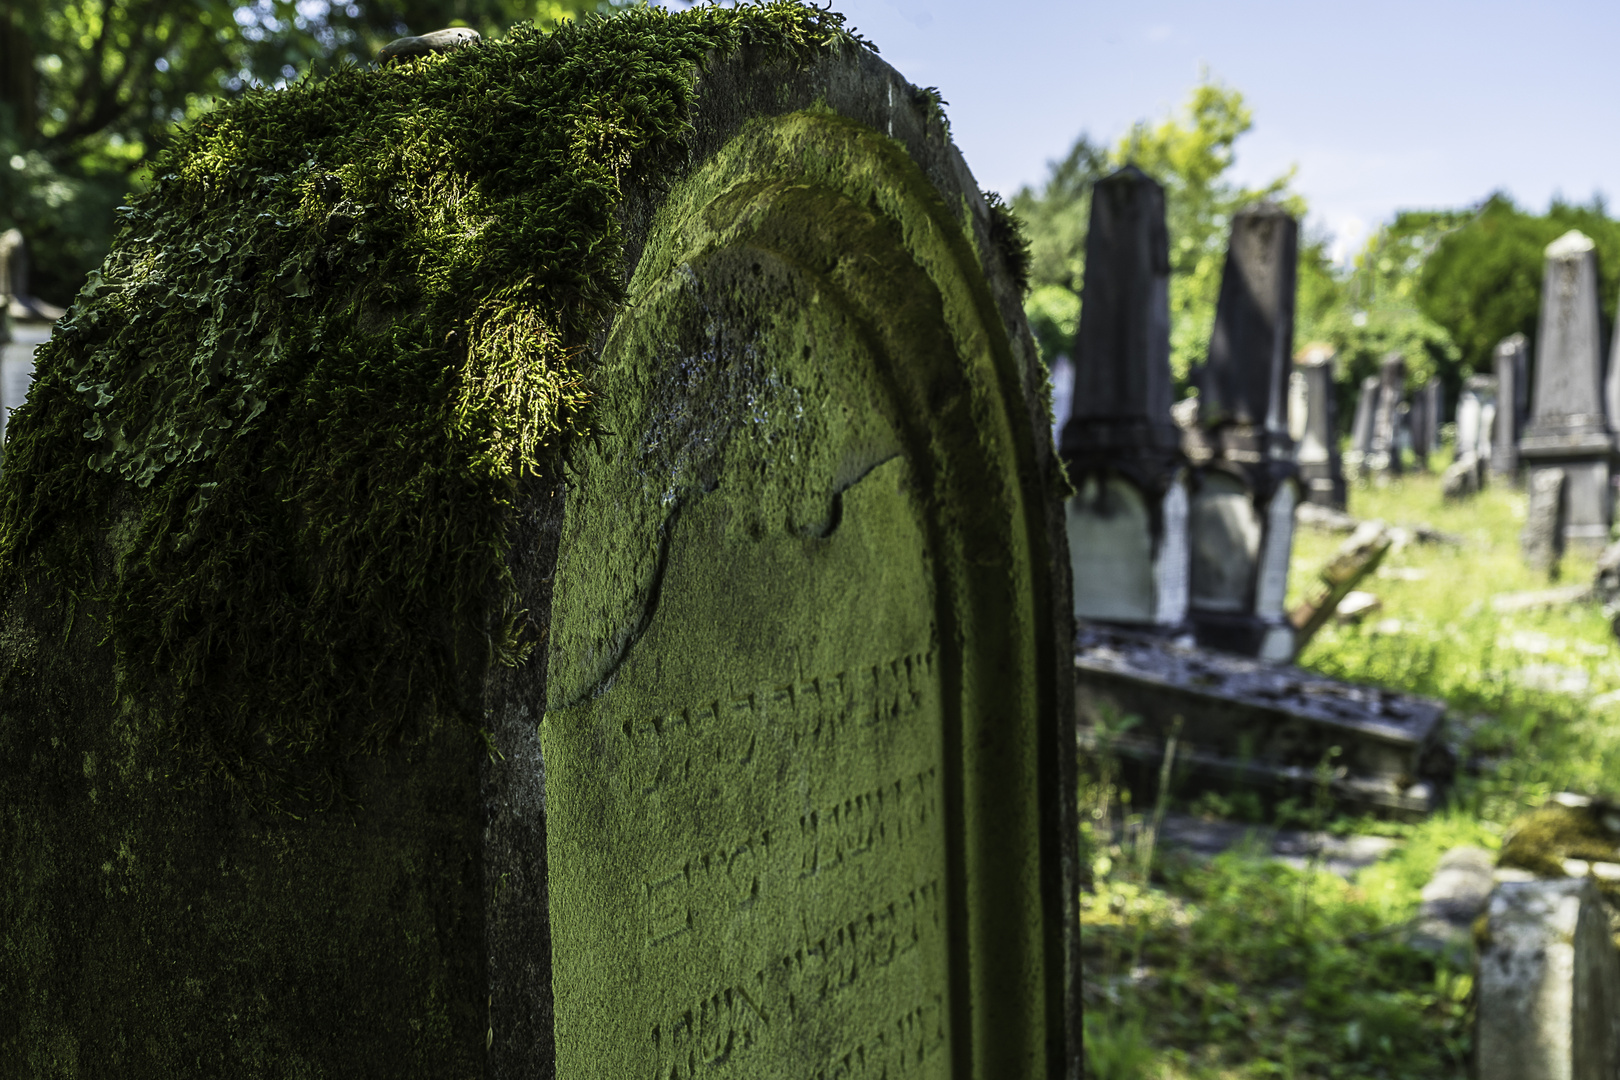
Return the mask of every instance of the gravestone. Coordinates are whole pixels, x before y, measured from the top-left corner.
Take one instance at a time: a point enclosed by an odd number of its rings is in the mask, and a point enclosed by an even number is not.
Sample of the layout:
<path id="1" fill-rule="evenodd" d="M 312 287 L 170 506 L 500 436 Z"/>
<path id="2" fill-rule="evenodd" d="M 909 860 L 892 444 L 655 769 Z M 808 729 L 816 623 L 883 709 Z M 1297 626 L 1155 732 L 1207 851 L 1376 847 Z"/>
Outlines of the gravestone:
<path id="1" fill-rule="evenodd" d="M 1424 471 L 1429 470 L 1429 458 L 1438 450 L 1441 407 L 1443 388 L 1439 378 L 1431 378 L 1424 386 L 1414 392 L 1409 411 L 1409 427 L 1411 434 L 1411 447 L 1416 467 Z"/>
<path id="2" fill-rule="evenodd" d="M 1076 491 L 1066 508 L 1075 615 L 1080 618 L 1180 630 L 1185 622 L 1187 602 L 1187 492 L 1180 436 L 1170 412 L 1173 384 L 1169 361 L 1168 248 L 1162 187 L 1132 165 L 1099 181 L 1093 191 L 1080 322 L 1075 343 L 1072 406 L 1059 448 Z"/>
<path id="3" fill-rule="evenodd" d="M 1529 478 L 1529 499 L 1526 523 L 1521 533 L 1521 548 L 1527 563 L 1535 569 L 1555 577 L 1565 546 L 1565 535 L 1562 525 L 1565 516 L 1566 478 L 1564 471 L 1556 467 L 1543 467 L 1532 471 Z"/>
<path id="4" fill-rule="evenodd" d="M 1287 428 L 1287 388 L 1291 365 L 1298 223 L 1280 207 L 1262 202 L 1235 214 L 1207 362 L 1199 373 L 1197 430 L 1185 444 L 1196 468 L 1189 519 L 1191 562 L 1190 612 L 1199 644 L 1279 661 L 1292 655 L 1292 630 L 1283 611 L 1295 507 L 1299 500 L 1298 470 Z"/>
<path id="5" fill-rule="evenodd" d="M 1402 467 L 1398 435 L 1399 431 L 1400 409 L 1405 393 L 1406 366 L 1404 357 L 1397 352 L 1385 356 L 1380 365 L 1380 374 L 1375 406 L 1372 412 L 1371 438 L 1363 463 L 1366 473 L 1374 475 L 1401 475 Z"/>
<path id="6" fill-rule="evenodd" d="M 1327 347 L 1313 347 L 1306 350 L 1296 365 L 1291 384 L 1299 386 L 1300 412 L 1297 434 L 1293 429 L 1294 412 L 1291 399 L 1291 435 L 1297 444 L 1295 454 L 1305 501 L 1342 510 L 1346 505 L 1346 487 L 1338 446 L 1333 350 Z"/>
<path id="7" fill-rule="evenodd" d="M 1538 470 L 1561 469 L 1565 476 L 1562 531 L 1568 544 L 1595 550 L 1607 543 L 1612 516 L 1611 480 L 1616 462 L 1615 438 L 1604 402 L 1596 257 L 1592 241 L 1574 229 L 1548 245 L 1534 376 L 1533 414 L 1520 441 L 1520 455 L 1532 479 Z"/>
<path id="8" fill-rule="evenodd" d="M 1497 344 L 1494 355 L 1497 384 L 1497 405 L 1491 455 L 1491 472 L 1497 475 L 1512 478 L 1517 476 L 1520 468 L 1519 441 L 1523 432 L 1528 394 L 1528 344 L 1523 334 L 1514 333 Z"/>
<path id="9" fill-rule="evenodd" d="M 1505 882 L 1496 886 L 1488 902 L 1477 977 L 1476 1072 L 1478 1080 L 1610 1080 L 1620 1065 L 1620 966 L 1599 891 L 1590 877 L 1568 879 Z"/>
<path id="10" fill-rule="evenodd" d="M 1346 466 L 1351 474 L 1358 477 L 1364 476 L 1365 463 L 1372 446 L 1375 416 L 1379 397 L 1380 380 L 1378 376 L 1367 376 L 1361 383 L 1351 429 L 1350 447 L 1345 457 Z"/>
<path id="11" fill-rule="evenodd" d="M 1079 1072 L 1079 982 L 1072 660 L 1064 527 L 1041 368 L 1021 310 L 1010 223 L 951 146 L 938 105 L 814 9 L 705 10 L 594 20 L 558 36 L 534 31 L 226 104 L 176 139 L 175 172 L 132 199 L 130 226 L 39 358 L 39 379 L 12 424 L 1 504 L 0 705 L 0 1075 L 653 1077 L 1057 1077 Z M 277 289 L 251 284 L 248 263 L 282 269 Z M 399 115 L 435 137 L 399 142 Z M 171 302 L 205 282 L 208 304 Z"/>

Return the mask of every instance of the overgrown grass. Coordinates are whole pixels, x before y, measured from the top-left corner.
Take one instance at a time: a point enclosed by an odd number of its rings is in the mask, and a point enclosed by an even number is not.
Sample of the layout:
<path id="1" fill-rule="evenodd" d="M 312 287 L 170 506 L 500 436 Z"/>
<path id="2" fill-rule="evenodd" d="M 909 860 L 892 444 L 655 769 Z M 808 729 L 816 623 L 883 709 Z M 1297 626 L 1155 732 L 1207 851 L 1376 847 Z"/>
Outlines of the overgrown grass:
<path id="1" fill-rule="evenodd" d="M 1420 475 L 1352 490 L 1351 512 L 1400 524 L 1424 523 L 1463 537 L 1462 547 L 1414 543 L 1389 552 L 1379 573 L 1359 586 L 1381 598 L 1382 608 L 1357 625 L 1329 625 L 1309 647 L 1301 663 L 1325 674 L 1443 698 L 1449 705 L 1448 737 L 1463 764 L 1448 807 L 1426 821 L 1409 824 L 1334 817 L 1324 804 L 1265 806 L 1252 792 L 1228 792 L 1182 809 L 1235 812 L 1264 825 L 1299 825 L 1339 833 L 1376 832 L 1401 841 L 1392 854 L 1346 881 L 1313 864 L 1299 870 L 1271 860 L 1258 841 L 1203 863 L 1159 848 L 1146 875 L 1140 853 L 1153 822 L 1116 782 L 1106 753 L 1085 762 L 1082 798 L 1084 853 L 1093 875 L 1082 900 L 1087 1075 L 1100 1078 L 1466 1077 L 1471 1050 L 1472 972 L 1409 945 L 1405 931 L 1442 853 L 1461 843 L 1497 849 L 1505 824 L 1558 790 L 1620 795 L 1620 692 L 1620 656 L 1606 618 L 1596 603 L 1499 613 L 1492 596 L 1590 580 L 1591 555 L 1567 555 L 1558 583 L 1525 567 L 1517 550 L 1527 502 L 1523 493 L 1499 484 L 1469 502 L 1443 502 L 1437 476 Z M 1296 600 L 1344 537 L 1301 530 L 1295 541 L 1292 588 Z"/>

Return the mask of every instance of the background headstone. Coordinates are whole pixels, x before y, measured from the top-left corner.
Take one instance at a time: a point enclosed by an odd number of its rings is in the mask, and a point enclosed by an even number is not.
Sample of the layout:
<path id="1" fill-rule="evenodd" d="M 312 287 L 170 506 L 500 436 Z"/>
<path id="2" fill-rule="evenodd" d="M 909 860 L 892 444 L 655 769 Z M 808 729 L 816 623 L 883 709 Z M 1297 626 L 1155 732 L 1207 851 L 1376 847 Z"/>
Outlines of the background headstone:
<path id="1" fill-rule="evenodd" d="M 1375 416 L 1379 397 L 1380 380 L 1378 376 L 1367 376 L 1361 383 L 1350 434 L 1350 446 L 1345 458 L 1345 463 L 1349 472 L 1358 477 L 1363 477 L 1367 456 L 1372 446 Z"/>
<path id="2" fill-rule="evenodd" d="M 806 30 L 742 10 L 723 32 L 703 9 L 672 14 L 639 38 L 611 20 L 586 21 L 568 43 L 634 141 L 646 115 L 672 116 L 667 157 L 628 155 L 622 189 L 566 178 L 541 191 L 520 155 L 479 153 L 487 144 L 578 147 L 537 121 L 577 106 L 537 31 L 437 58 L 456 95 L 388 70 L 290 88 L 254 106 L 221 105 L 241 139 L 304 167 L 319 138 L 322 166 L 389 188 L 404 205 L 366 208 L 386 225 L 466 211 L 453 194 L 499 186 L 484 240 L 456 263 L 476 296 L 335 257 L 300 297 L 265 308 L 207 260 L 233 222 L 231 259 L 322 249 L 343 186 L 193 147 L 220 195 L 196 215 L 177 182 L 133 197 L 173 258 L 135 259 L 156 237 L 126 231 L 75 316 L 103 330 L 55 335 L 8 441 L 7 508 L 65 531 L 96 566 L 112 566 L 150 525 L 163 558 L 70 605 L 48 549 L 6 560 L 0 685 L 0 925 L 29 946 L 0 962 L 0 1060 L 66 1054 L 80 1075 L 144 1078 L 259 1074 L 612 1078 L 714 1075 L 1063 1075 L 1080 1057 L 1072 647 L 1063 520 L 1041 370 L 994 214 L 925 98 L 867 49 L 725 50 L 722 44 Z M 91 443 L 85 425 L 115 418 L 138 386 L 201 393 L 188 365 L 207 329 L 249 325 L 261 343 L 330 311 L 318 364 L 299 339 L 300 378 L 353 391 L 322 396 L 303 381 L 209 418 L 212 456 L 139 458 L 190 414 L 151 399 L 154 434 Z M 506 343 L 572 332 L 592 429 L 434 471 L 469 440 L 448 419 L 529 416 L 529 393 L 479 413 L 446 369 L 505 379 Z M 582 227 L 576 201 L 622 227 L 624 248 L 563 276 L 593 274 L 601 311 L 542 287 L 516 316 L 514 263 L 485 261 L 540 207 L 559 229 Z M 212 592 L 193 614 L 230 631 L 177 644 L 203 652 L 209 691 L 235 703 L 180 733 L 155 665 L 128 658 L 157 627 L 149 599 L 177 581 Z M 350 107 L 344 141 L 300 124 L 312 102 L 343 112 L 345 86 L 436 132 L 434 184 L 417 186 L 373 155 L 387 121 Z M 165 305 L 155 274 L 222 281 L 209 306 Z M 316 607 L 335 591 L 330 635 L 297 618 L 267 626 L 252 603 Z M 246 507 L 286 516 L 229 565 Z M 260 737 L 331 712 L 331 692 L 357 710 L 295 742 Z M 269 654 L 333 674 L 304 685 L 271 681 Z M 346 585 L 348 556 L 419 569 Z M 382 387 L 359 368 L 380 347 L 406 372 Z M 360 742 L 368 692 L 393 728 Z M 281 754 L 261 773 L 232 774 L 250 753 Z M 398 649 L 364 612 L 397 613 Z M 44 476 L 88 496 L 68 503 L 34 483 Z M 341 443 L 348 467 L 306 465 Z M 388 306 L 414 288 L 442 306 Z M 612 102 L 650 98 L 658 107 L 618 115 Z M 354 519 L 377 525 L 368 543 L 343 530 Z M 247 351 L 230 360 L 257 374 L 268 361 Z"/>
<path id="3" fill-rule="evenodd" d="M 1132 165 L 1100 180 L 1093 190 L 1081 313 L 1074 349 L 1072 405 L 1059 447 L 1076 492 L 1066 509 L 1075 616 L 1082 618 L 1179 630 L 1185 621 L 1187 602 L 1187 494 L 1180 434 L 1171 415 L 1173 384 L 1169 361 L 1168 248 L 1162 187 Z"/>
<path id="4" fill-rule="evenodd" d="M 1590 878 L 1501 883 L 1490 896 L 1477 976 L 1476 1071 L 1477 1080 L 1612 1080 L 1620 1063 L 1620 968 L 1599 891 Z"/>
<path id="5" fill-rule="evenodd" d="M 1565 533 L 1562 525 L 1566 495 L 1566 476 L 1561 468 L 1544 466 L 1532 470 L 1529 479 L 1529 501 L 1526 523 L 1521 534 L 1521 547 L 1525 559 L 1532 567 L 1550 575 L 1556 575 L 1565 545 Z"/>
<path id="6" fill-rule="evenodd" d="M 1261 202 L 1234 216 L 1207 364 L 1200 371 L 1196 437 L 1185 444 L 1198 470 L 1192 487 L 1188 530 L 1191 553 L 1190 611 L 1199 644 L 1276 660 L 1292 656 L 1292 630 L 1283 610 L 1295 507 L 1299 500 L 1298 470 L 1287 428 L 1287 392 L 1291 366 L 1298 223 L 1279 206 Z"/>
<path id="7" fill-rule="evenodd" d="M 1298 464 L 1304 499 L 1311 503 L 1343 510 L 1346 504 L 1346 485 L 1339 452 L 1334 375 L 1334 352 L 1328 347 L 1313 347 L 1304 351 L 1292 376 L 1291 387 L 1298 386 L 1299 416 L 1296 430 L 1291 396 L 1290 434 L 1296 441 L 1295 459 Z"/>
<path id="8" fill-rule="evenodd" d="M 1409 429 L 1411 433 L 1411 447 L 1416 467 L 1423 471 L 1430 467 L 1430 458 L 1437 451 L 1439 444 L 1439 432 L 1443 386 L 1438 378 L 1431 378 L 1425 385 L 1414 392 L 1409 411 Z"/>
<path id="9" fill-rule="evenodd" d="M 1490 471 L 1501 476 L 1516 477 L 1520 469 L 1519 442 L 1523 432 L 1528 398 L 1528 344 L 1523 334 L 1515 333 L 1498 343 L 1494 355 L 1497 384 L 1497 406 Z"/>
<path id="10" fill-rule="evenodd" d="M 1364 470 L 1370 474 L 1400 475 L 1402 468 L 1398 442 L 1399 410 L 1405 395 L 1406 366 L 1404 357 L 1398 353 L 1390 353 L 1381 362 L 1376 404 L 1373 410 L 1371 439 L 1363 463 Z"/>
<path id="11" fill-rule="evenodd" d="M 1530 473 L 1555 467 L 1565 474 L 1563 532 L 1567 543 L 1595 550 L 1607 544 L 1612 517 L 1611 479 L 1617 458 L 1615 438 L 1604 404 L 1596 257 L 1592 240 L 1574 229 L 1547 246 L 1534 378 L 1533 415 L 1520 441 L 1520 455 Z"/>

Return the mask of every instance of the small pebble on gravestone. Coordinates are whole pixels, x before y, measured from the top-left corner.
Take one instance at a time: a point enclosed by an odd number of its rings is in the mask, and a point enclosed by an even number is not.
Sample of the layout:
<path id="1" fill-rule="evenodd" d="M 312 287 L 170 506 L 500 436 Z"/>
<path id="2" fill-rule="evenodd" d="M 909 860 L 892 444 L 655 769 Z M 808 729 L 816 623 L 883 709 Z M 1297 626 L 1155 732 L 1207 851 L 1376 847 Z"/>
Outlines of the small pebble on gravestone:
<path id="1" fill-rule="evenodd" d="M 480 40 L 481 36 L 477 31 L 469 28 L 446 28 L 418 36 L 407 36 L 395 39 L 381 48 L 378 54 L 378 62 L 382 64 L 447 51 L 452 48 Z"/>

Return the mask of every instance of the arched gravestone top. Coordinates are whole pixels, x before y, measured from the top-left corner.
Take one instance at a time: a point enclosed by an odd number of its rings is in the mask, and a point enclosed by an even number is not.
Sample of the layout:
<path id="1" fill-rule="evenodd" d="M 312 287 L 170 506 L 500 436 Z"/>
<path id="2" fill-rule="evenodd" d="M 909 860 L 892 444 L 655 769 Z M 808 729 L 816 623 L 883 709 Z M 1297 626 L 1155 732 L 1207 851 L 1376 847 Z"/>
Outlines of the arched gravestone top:
<path id="1" fill-rule="evenodd" d="M 184 137 L 50 347 L 0 478 L 0 544 L 7 559 L 0 720 L 2 828 L 0 989 L 24 1014 L 0 1032 L 0 1057 L 133 1076 L 215 1075 L 300 1064 L 313 1075 L 670 1076 L 1059 1076 L 1078 1072 L 1078 956 L 1065 558 L 1041 371 L 1022 317 L 1006 218 L 977 192 L 932 100 L 843 33 L 837 17 L 782 3 L 751 11 L 645 12 L 338 77 L 220 109 Z"/>

